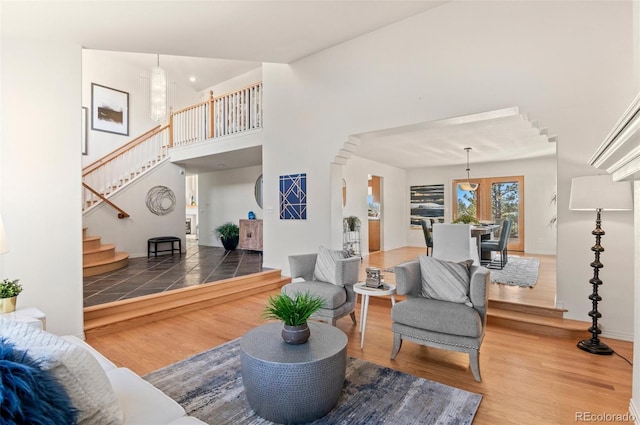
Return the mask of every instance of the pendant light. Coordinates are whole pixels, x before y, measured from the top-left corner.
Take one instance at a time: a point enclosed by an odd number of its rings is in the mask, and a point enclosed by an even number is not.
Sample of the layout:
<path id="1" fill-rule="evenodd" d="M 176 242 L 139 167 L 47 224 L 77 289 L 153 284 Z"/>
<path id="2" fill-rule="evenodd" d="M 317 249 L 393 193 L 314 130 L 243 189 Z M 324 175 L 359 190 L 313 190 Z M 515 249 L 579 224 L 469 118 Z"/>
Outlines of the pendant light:
<path id="1" fill-rule="evenodd" d="M 150 111 L 151 119 L 155 122 L 166 119 L 167 109 L 167 76 L 165 70 L 159 67 L 159 53 L 157 56 L 157 66 L 151 68 L 150 87 Z"/>
<path id="2" fill-rule="evenodd" d="M 469 191 L 476 191 L 479 185 L 479 184 L 470 182 L 469 171 L 470 173 L 469 162 L 469 153 L 472 148 L 468 146 L 465 150 L 467 154 L 467 166 L 466 170 L 467 174 L 467 180 L 466 182 L 458 183 L 458 185 L 462 190 Z"/>

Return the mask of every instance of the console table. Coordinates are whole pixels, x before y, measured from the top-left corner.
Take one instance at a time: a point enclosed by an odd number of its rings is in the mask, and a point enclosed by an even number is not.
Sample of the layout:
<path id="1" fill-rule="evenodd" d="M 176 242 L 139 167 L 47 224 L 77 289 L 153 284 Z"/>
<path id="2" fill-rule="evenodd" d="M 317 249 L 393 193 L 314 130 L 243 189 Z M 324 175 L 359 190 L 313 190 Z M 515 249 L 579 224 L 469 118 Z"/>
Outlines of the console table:
<path id="1" fill-rule="evenodd" d="M 305 344 L 293 345 L 285 343 L 281 337 L 282 323 L 278 322 L 263 325 L 253 329 L 243 336 L 240 343 L 242 377 L 248 402 L 257 415 L 276 423 L 306 423 L 323 416 L 333 409 L 341 395 L 345 377 L 347 352 L 347 337 L 342 331 L 335 327 L 316 322 L 308 322 L 312 334 Z"/>
<path id="2" fill-rule="evenodd" d="M 263 251 L 263 221 L 260 219 L 247 220 L 249 219 L 239 219 L 239 241 L 238 248 L 257 251 Z"/>

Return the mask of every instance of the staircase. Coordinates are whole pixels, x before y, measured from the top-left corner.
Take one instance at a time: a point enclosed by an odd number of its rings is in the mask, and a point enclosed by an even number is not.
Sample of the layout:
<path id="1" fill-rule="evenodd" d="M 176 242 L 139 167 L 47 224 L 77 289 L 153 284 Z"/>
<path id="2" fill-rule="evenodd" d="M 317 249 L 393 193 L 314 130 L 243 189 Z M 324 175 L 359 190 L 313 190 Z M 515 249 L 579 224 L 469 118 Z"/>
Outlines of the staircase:
<path id="1" fill-rule="evenodd" d="M 120 269 L 127 266 L 129 255 L 125 252 L 119 252 L 115 251 L 115 245 L 111 244 L 101 244 L 101 236 L 86 236 L 87 229 L 83 227 L 83 277 L 88 277 Z"/>

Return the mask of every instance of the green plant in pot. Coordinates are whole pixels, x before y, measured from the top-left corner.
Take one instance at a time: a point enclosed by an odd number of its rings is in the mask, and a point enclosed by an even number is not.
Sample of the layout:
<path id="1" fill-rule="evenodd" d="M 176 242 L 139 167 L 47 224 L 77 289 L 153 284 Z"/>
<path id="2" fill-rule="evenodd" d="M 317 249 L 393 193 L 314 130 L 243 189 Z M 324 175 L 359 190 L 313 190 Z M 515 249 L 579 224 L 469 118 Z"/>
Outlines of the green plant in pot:
<path id="1" fill-rule="evenodd" d="M 223 245 L 226 250 L 235 250 L 238 244 L 239 238 L 239 226 L 231 222 L 227 222 L 221 225 L 220 225 L 213 230 L 217 238 L 220 239 Z"/>
<path id="2" fill-rule="evenodd" d="M 18 279 L 12 280 L 7 279 L 3 279 L 0 283 L 0 313 L 7 313 L 15 311 L 17 299 L 17 296 L 22 292 L 23 288 Z"/>
<path id="3" fill-rule="evenodd" d="M 344 219 L 346 221 L 349 231 L 354 231 L 358 228 L 359 228 L 361 223 L 359 218 L 356 216 L 349 216 Z"/>
<path id="4" fill-rule="evenodd" d="M 454 223 L 475 224 L 480 224 L 480 223 L 476 217 L 470 214 L 466 213 L 458 216 L 453 222 Z"/>
<path id="5" fill-rule="evenodd" d="M 310 331 L 307 321 L 311 316 L 325 305 L 325 301 L 320 297 L 314 296 L 307 292 L 302 293 L 296 293 L 293 298 L 284 293 L 270 296 L 268 300 L 262 316 L 266 319 L 274 319 L 283 321 L 282 337 L 284 341 L 290 344 L 301 344 L 307 341 L 310 335 Z"/>

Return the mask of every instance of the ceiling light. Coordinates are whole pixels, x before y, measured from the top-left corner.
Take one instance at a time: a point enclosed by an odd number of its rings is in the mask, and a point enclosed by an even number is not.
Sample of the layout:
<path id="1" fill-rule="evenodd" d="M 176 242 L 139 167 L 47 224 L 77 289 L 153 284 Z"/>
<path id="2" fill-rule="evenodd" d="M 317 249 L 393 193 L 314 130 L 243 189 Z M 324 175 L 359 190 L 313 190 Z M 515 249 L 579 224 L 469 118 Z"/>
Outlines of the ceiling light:
<path id="1" fill-rule="evenodd" d="M 479 185 L 479 184 L 470 182 L 469 171 L 470 173 L 469 162 L 469 153 L 472 148 L 468 147 L 464 149 L 467 153 L 467 166 L 466 170 L 467 174 L 467 180 L 466 182 L 458 183 L 458 185 L 462 190 L 469 191 L 476 191 Z"/>
<path id="2" fill-rule="evenodd" d="M 166 119 L 167 109 L 167 76 L 165 70 L 159 67 L 159 53 L 157 56 L 157 66 L 151 68 L 150 89 L 150 111 L 151 119 L 155 122 Z"/>
<path id="3" fill-rule="evenodd" d="M 189 80 L 191 83 L 195 83 L 196 82 L 196 78 L 195 76 L 191 76 L 190 75 Z"/>

